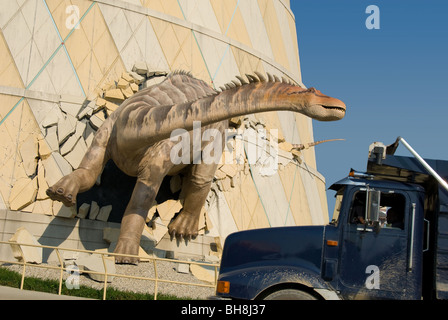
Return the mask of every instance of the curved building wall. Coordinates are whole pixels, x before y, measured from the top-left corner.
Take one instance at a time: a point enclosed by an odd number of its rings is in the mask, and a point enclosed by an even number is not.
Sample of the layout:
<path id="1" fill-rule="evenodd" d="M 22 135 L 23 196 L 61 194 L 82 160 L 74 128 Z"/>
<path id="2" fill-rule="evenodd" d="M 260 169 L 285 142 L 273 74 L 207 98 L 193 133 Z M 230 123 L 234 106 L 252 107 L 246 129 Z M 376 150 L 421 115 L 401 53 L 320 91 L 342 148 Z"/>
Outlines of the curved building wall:
<path id="1" fill-rule="evenodd" d="M 117 89 L 119 80 L 134 69 L 137 63 L 146 63 L 148 71 L 167 72 L 183 69 L 204 80 L 216 89 L 240 75 L 268 72 L 303 86 L 301 77 L 295 20 L 287 0 L 98 0 L 2 0 L 0 16 L 0 107 L 0 206 L 8 210 L 72 218 L 78 213 L 46 198 L 45 189 L 61 177 L 75 169 L 91 140 L 91 134 L 95 129 L 94 120 L 95 110 L 80 120 L 79 115 L 91 100 L 96 110 L 108 90 Z M 280 140 L 278 153 L 279 165 L 266 174 L 266 160 L 270 154 L 259 154 L 257 159 L 250 164 L 247 160 L 248 142 L 239 141 L 245 145 L 242 162 L 225 164 L 218 172 L 205 207 L 206 234 L 224 239 L 231 231 L 272 226 L 320 224 L 328 222 L 324 179 L 317 171 L 313 148 L 294 154 L 290 152 L 290 144 L 313 142 L 312 121 L 301 115 L 288 112 L 271 112 L 238 119 L 233 132 L 238 134 L 248 130 L 256 133 L 265 128 L 269 140 L 270 129 L 276 129 L 284 140 Z M 140 88 L 163 78 L 153 77 L 148 84 L 140 83 Z M 107 118 L 108 104 L 101 114 Z"/>

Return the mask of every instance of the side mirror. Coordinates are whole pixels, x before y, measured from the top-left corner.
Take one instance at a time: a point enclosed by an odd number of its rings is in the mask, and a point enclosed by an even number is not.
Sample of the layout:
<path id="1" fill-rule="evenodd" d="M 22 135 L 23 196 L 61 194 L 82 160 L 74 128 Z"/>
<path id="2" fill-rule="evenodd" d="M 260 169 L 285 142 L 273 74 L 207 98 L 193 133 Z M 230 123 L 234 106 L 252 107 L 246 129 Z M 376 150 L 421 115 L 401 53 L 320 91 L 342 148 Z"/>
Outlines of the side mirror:
<path id="1" fill-rule="evenodd" d="M 368 189 L 367 191 L 366 212 L 366 221 L 373 222 L 377 222 L 379 221 L 380 209 L 380 204 L 381 192 L 373 189 Z"/>

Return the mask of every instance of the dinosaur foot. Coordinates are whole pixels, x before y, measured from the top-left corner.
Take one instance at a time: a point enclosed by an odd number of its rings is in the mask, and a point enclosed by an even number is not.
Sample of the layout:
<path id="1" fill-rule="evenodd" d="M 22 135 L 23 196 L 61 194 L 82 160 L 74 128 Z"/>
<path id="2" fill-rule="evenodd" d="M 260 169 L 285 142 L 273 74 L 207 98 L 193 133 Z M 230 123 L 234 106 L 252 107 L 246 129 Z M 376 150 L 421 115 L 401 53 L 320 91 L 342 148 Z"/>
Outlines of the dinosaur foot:
<path id="1" fill-rule="evenodd" d="M 114 253 L 126 255 L 132 255 L 137 256 L 139 251 L 139 243 L 130 239 L 126 239 L 120 238 L 114 251 Z M 137 257 L 119 256 L 115 256 L 115 263 L 120 264 L 130 264 L 137 265 L 139 261 L 139 258 Z"/>
<path id="2" fill-rule="evenodd" d="M 60 179 L 57 183 L 50 187 L 46 190 L 46 194 L 53 200 L 62 202 L 66 206 L 70 207 L 76 204 L 76 197 L 80 187 L 79 180 L 75 172 L 75 171 L 70 174 Z"/>
<path id="3" fill-rule="evenodd" d="M 168 226 L 168 232 L 170 235 L 172 241 L 175 238 L 179 240 L 183 239 L 188 240 L 194 239 L 197 237 L 198 233 L 199 216 L 190 213 L 183 210 L 178 213 L 178 214 L 174 219 Z"/>

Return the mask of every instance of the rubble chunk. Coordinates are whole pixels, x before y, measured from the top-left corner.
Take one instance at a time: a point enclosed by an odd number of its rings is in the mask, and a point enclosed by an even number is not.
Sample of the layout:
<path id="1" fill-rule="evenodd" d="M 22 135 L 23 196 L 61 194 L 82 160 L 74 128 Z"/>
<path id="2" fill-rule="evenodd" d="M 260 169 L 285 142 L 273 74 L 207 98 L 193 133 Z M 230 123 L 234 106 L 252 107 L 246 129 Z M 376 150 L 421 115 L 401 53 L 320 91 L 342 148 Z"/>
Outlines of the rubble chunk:
<path id="1" fill-rule="evenodd" d="M 103 260 L 100 255 L 95 254 L 88 257 L 76 260 L 75 263 L 80 269 L 82 271 L 88 274 L 93 280 L 101 282 L 105 281 L 105 274 L 97 274 L 88 271 L 99 272 L 103 273 L 106 271 L 111 274 L 116 273 L 115 262 L 107 258 Z M 112 282 L 115 277 L 107 275 L 107 282 Z M 104 262 L 106 265 L 106 270 L 104 267 Z"/>
<path id="2" fill-rule="evenodd" d="M 104 206 L 100 209 L 98 214 L 96 218 L 96 220 L 104 221 L 107 222 L 110 214 L 112 210 L 112 205 L 107 205 L 109 206 Z"/>
<path id="3" fill-rule="evenodd" d="M 21 262 L 31 263 L 38 264 L 42 263 L 42 255 L 43 249 L 40 247 L 35 247 L 15 244 L 11 244 L 11 248 L 13 252 L 14 257 Z M 21 227 L 16 230 L 14 235 L 8 241 L 13 242 L 23 244 L 39 245 L 38 241 L 35 238 L 26 228 Z"/>
<path id="4" fill-rule="evenodd" d="M 215 273 L 214 266 L 198 265 L 194 264 L 190 264 L 190 270 L 193 275 L 198 279 L 205 282 L 213 284 L 215 281 Z"/>
<path id="5" fill-rule="evenodd" d="M 83 219 L 85 219 L 86 218 L 88 213 L 89 213 L 90 208 L 90 204 L 86 203 L 84 203 L 79 207 L 77 217 Z"/>
<path id="6" fill-rule="evenodd" d="M 130 76 L 134 79 L 135 84 L 138 85 L 142 83 L 145 79 L 146 78 L 142 76 L 135 72 L 129 72 Z"/>
<path id="7" fill-rule="evenodd" d="M 76 206 L 67 207 L 62 203 L 58 201 L 54 201 L 53 204 L 53 212 L 54 216 L 62 218 L 72 219 L 73 218 L 77 215 Z"/>
<path id="8" fill-rule="evenodd" d="M 110 89 L 105 92 L 105 98 L 108 99 L 113 99 L 121 101 L 124 101 L 124 96 L 121 90 L 119 89 Z"/>
<path id="9" fill-rule="evenodd" d="M 90 220 L 95 220 L 99 213 L 99 209 L 100 209 L 96 201 L 92 201 L 90 208 L 89 217 Z"/>
<path id="10" fill-rule="evenodd" d="M 129 73 L 125 72 L 123 72 L 121 78 L 128 82 L 129 83 L 133 83 L 134 81 L 134 80 Z"/>
<path id="11" fill-rule="evenodd" d="M 157 206 L 157 210 L 160 216 L 160 217 L 165 225 L 168 225 L 173 216 L 182 209 L 182 205 L 179 200 L 176 200 L 170 199 L 158 205 Z"/>
<path id="12" fill-rule="evenodd" d="M 148 67 L 145 61 L 139 61 L 134 64 L 132 71 L 140 75 L 146 75 L 148 71 Z"/>

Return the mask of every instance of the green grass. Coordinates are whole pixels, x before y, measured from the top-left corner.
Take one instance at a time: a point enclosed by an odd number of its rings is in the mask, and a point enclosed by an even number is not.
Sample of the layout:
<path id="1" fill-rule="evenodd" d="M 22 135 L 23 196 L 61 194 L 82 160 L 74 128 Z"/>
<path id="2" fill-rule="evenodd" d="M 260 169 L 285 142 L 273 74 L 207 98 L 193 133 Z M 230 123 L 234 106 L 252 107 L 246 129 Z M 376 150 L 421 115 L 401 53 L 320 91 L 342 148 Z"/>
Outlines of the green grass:
<path id="1" fill-rule="evenodd" d="M 29 277 L 25 277 L 23 289 L 27 290 L 58 294 L 59 281 L 53 280 L 44 280 L 37 278 Z M 107 288 L 106 300 L 154 300 L 154 295 L 150 294 L 136 293 L 128 291 L 120 291 L 113 288 Z M 86 286 L 82 286 L 78 289 L 68 289 L 63 282 L 61 294 L 63 295 L 81 297 L 95 299 L 103 299 L 103 290 L 98 290 Z M 16 288 L 20 288 L 21 278 L 21 274 L 2 267 L 0 267 L 0 286 L 7 286 Z M 175 296 L 162 294 L 157 294 L 157 300 L 187 300 L 184 298 L 179 298 Z"/>

